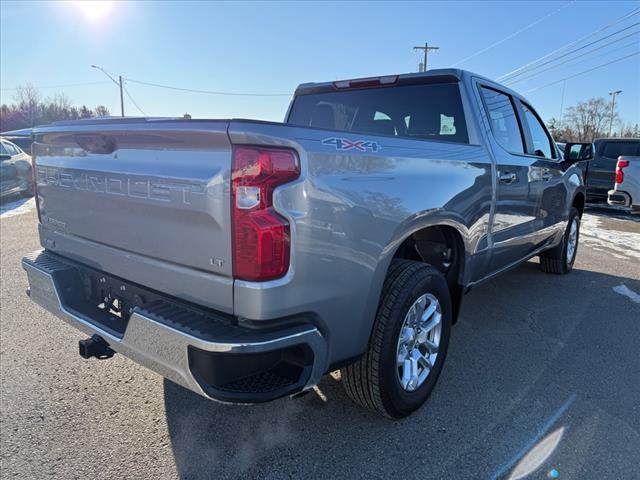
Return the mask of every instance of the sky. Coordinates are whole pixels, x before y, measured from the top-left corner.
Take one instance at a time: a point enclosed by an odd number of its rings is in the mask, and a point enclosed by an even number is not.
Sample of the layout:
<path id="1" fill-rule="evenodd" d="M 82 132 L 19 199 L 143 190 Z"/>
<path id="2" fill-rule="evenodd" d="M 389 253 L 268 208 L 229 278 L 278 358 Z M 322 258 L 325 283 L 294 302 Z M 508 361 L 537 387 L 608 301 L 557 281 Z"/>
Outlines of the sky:
<path id="1" fill-rule="evenodd" d="M 282 121 L 292 93 L 300 83 L 372 76 L 417 71 L 421 55 L 411 47 L 427 43 L 441 48 L 429 54 L 429 69 L 456 66 L 496 79 L 598 30 L 640 6 L 640 2 L 593 1 L 475 2 L 317 2 L 247 3 L 146 1 L 142 2 L 59 2 L 0 2 L 0 102 L 11 103 L 17 86 L 30 82 L 46 97 L 63 91 L 76 105 L 106 105 L 113 114 L 119 114 L 119 88 L 91 64 L 99 65 L 114 76 L 123 75 L 127 89 L 137 106 L 125 96 L 126 115 L 178 116 L 188 112 L 195 118 L 248 118 Z M 561 59 L 568 63 L 552 68 L 558 61 L 521 74 L 509 86 L 527 97 L 545 120 L 558 117 L 570 106 L 595 96 L 610 99 L 608 92 L 622 89 L 616 100 L 623 121 L 640 124 L 640 54 L 640 36 L 640 13 L 593 36 L 574 48 L 627 27 L 625 31 Z M 165 89 L 136 83 L 132 80 L 190 89 L 239 93 L 277 94 L 281 96 L 222 96 Z M 628 55 L 634 56 L 564 81 L 559 80 Z"/>

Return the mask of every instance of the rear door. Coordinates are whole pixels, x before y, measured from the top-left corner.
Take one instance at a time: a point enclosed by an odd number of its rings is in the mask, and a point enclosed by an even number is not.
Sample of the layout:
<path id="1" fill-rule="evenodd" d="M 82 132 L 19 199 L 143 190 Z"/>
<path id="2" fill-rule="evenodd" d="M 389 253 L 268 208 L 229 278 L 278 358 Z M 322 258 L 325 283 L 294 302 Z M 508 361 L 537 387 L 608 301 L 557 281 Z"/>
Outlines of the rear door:
<path id="1" fill-rule="evenodd" d="M 596 151 L 595 158 L 590 162 L 587 180 L 587 194 L 590 201 L 606 201 L 607 192 L 614 187 L 615 179 L 615 170 L 618 157 L 622 155 L 631 156 L 636 156 L 640 155 L 640 140 L 602 140 L 596 142 Z"/>
<path id="2" fill-rule="evenodd" d="M 560 158 L 554 143 L 542 120 L 532 107 L 524 102 L 520 102 L 526 141 L 526 153 L 532 157 L 533 162 L 530 166 L 529 175 L 530 194 L 536 203 L 533 242 L 536 249 L 564 228 L 563 216 L 566 212 L 565 206 L 567 195 L 567 191 L 563 181 L 563 172 Z"/>
<path id="3" fill-rule="evenodd" d="M 536 162 L 536 158 L 527 155 L 525 137 L 516 101 L 510 94 L 490 86 L 478 84 L 490 129 L 489 142 L 495 157 L 497 166 L 497 175 L 496 200 L 492 228 L 493 247 L 491 257 L 491 270 L 496 271 L 518 261 L 532 251 L 537 207 L 536 193 L 532 191 L 531 186 L 535 179 L 531 174 L 532 165 Z"/>

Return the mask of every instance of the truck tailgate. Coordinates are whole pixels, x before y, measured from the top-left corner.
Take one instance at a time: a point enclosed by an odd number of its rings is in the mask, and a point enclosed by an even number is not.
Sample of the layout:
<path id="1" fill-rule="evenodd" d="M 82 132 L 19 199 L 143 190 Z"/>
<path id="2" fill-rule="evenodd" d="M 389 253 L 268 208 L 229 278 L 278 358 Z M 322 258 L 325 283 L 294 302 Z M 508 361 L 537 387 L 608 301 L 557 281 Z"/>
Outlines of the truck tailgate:
<path id="1" fill-rule="evenodd" d="M 228 312 L 233 309 L 230 204 L 229 180 L 231 163 L 231 146 L 226 132 L 228 121 L 155 120 L 151 119 L 116 119 L 87 122 L 73 122 L 36 129 L 34 147 L 41 221 L 40 233 L 45 247 L 111 273 L 158 290 Z"/>

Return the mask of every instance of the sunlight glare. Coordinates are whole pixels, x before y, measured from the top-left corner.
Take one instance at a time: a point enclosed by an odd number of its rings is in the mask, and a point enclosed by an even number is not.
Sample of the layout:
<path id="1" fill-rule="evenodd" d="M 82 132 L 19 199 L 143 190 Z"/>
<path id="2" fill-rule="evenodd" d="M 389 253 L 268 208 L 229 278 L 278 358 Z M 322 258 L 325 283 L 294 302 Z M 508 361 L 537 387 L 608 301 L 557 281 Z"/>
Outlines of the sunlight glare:
<path id="1" fill-rule="evenodd" d="M 563 436 L 565 429 L 564 425 L 547 436 L 535 445 L 522 459 L 516 466 L 507 480 L 518 480 L 523 479 L 531 474 L 539 468 L 553 453 L 559 444 Z M 555 469 L 551 472 L 557 472 Z M 550 477 L 555 479 L 555 476 Z"/>
<path id="2" fill-rule="evenodd" d="M 112 1 L 94 0 L 79 0 L 74 2 L 73 2 L 83 13 L 88 20 L 93 21 L 107 17 L 114 6 Z"/>

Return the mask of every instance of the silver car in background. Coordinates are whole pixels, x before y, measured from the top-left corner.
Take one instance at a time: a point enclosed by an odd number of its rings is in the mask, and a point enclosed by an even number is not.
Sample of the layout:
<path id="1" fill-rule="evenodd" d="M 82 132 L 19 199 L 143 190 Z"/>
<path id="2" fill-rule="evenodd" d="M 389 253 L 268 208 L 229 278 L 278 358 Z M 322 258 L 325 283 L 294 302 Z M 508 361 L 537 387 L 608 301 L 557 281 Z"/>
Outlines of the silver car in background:
<path id="1" fill-rule="evenodd" d="M 29 196 L 33 195 L 33 185 L 32 162 L 31 157 L 27 154 L 19 147 L 3 137 L 0 141 L 0 198 L 5 198 L 11 196 L 20 194 Z"/>

